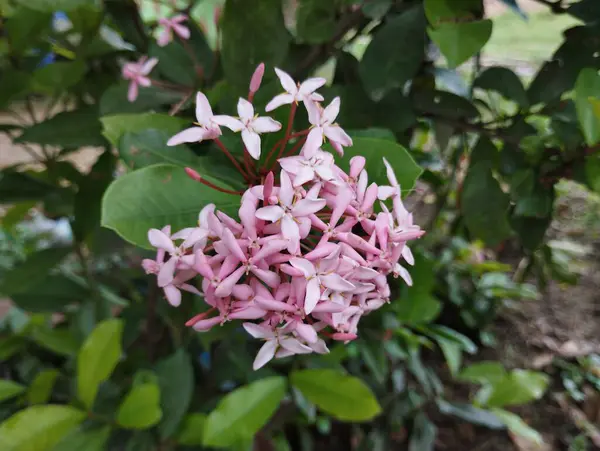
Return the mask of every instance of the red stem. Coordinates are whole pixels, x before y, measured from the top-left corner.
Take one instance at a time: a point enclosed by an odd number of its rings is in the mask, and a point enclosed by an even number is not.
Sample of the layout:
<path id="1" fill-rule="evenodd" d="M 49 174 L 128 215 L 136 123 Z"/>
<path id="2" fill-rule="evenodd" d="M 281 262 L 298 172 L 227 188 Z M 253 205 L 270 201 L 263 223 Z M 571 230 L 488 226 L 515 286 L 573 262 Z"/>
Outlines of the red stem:
<path id="1" fill-rule="evenodd" d="M 238 162 L 231 154 L 221 141 L 217 138 L 213 139 L 217 145 L 224 153 L 234 165 L 236 168 L 249 183 L 250 180 L 250 176 L 246 173 Z"/>
<path id="2" fill-rule="evenodd" d="M 293 155 L 306 141 L 306 138 L 302 138 L 302 139 L 298 141 L 290 151 L 285 154 L 285 157 Z M 280 158 L 279 156 L 278 160 Z"/>

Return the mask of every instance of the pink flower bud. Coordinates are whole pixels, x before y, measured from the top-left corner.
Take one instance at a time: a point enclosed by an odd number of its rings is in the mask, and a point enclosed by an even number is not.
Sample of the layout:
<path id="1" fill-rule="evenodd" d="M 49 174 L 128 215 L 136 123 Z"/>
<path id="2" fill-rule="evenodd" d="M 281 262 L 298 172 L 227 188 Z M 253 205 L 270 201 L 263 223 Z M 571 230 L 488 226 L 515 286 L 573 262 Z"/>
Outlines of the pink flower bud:
<path id="1" fill-rule="evenodd" d="M 186 174 L 192 179 L 196 181 L 202 181 L 202 178 L 200 174 L 192 168 L 186 167 L 185 170 Z"/>
<path id="2" fill-rule="evenodd" d="M 255 70 L 252 76 L 250 83 L 249 91 L 253 94 L 257 92 L 261 84 L 263 76 L 265 71 L 265 67 L 264 63 L 260 63 Z"/>

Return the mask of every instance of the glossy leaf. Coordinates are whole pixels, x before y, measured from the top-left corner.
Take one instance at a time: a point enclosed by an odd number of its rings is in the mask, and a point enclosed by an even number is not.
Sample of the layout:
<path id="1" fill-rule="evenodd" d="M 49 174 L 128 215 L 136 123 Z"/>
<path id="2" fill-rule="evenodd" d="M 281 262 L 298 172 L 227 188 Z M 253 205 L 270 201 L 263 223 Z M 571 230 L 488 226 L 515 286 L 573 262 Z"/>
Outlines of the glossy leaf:
<path id="1" fill-rule="evenodd" d="M 32 281 L 22 288 L 26 291 L 17 292 L 11 295 L 11 299 L 21 308 L 27 311 L 34 312 L 56 312 L 65 310 L 69 305 L 82 302 L 89 296 L 89 289 L 86 287 L 61 274 L 55 275 L 47 275 L 41 280 L 37 280 L 37 276 L 32 277 Z"/>
<path id="2" fill-rule="evenodd" d="M 2 402 L 13 397 L 17 396 L 25 391 L 26 387 L 13 381 L 9 380 L 0 379 L 0 402 Z"/>
<path id="3" fill-rule="evenodd" d="M 576 83 L 575 90 L 575 103 L 580 124 L 588 146 L 592 146 L 600 142 L 600 119 L 596 113 L 593 99 L 600 99 L 600 75 L 597 70 L 587 68 L 581 71 Z"/>
<path id="4" fill-rule="evenodd" d="M 429 28 L 428 33 L 431 38 L 438 46 L 448 62 L 449 67 L 456 68 L 480 51 L 490 38 L 492 33 L 492 21 L 488 19 L 475 22 L 453 23 L 444 23 L 440 24 L 434 28 Z"/>
<path id="5" fill-rule="evenodd" d="M 257 432 L 263 427 L 276 410 L 285 394 L 286 388 L 286 382 L 284 378 L 275 376 L 256 381 L 250 384 L 236 389 L 222 398 L 218 405 L 207 417 L 203 433 L 204 446 L 219 447 L 228 447 L 241 442 L 246 442 L 252 439 Z"/>
<path id="6" fill-rule="evenodd" d="M 161 407 L 163 414 L 162 419 L 158 426 L 161 437 L 165 438 L 170 437 L 176 432 L 179 425 L 188 409 L 194 393 L 194 373 L 190 357 L 183 349 L 179 349 L 174 354 L 158 363 L 155 369 L 158 379 L 161 396 Z"/>
<path id="7" fill-rule="evenodd" d="M 118 147 L 121 138 L 127 132 L 141 132 L 148 129 L 155 129 L 163 131 L 171 136 L 177 133 L 187 126 L 191 126 L 191 122 L 184 119 L 164 114 L 150 113 L 145 113 L 141 114 L 121 114 L 101 117 L 101 121 L 103 126 L 103 134 L 113 146 Z"/>
<path id="8" fill-rule="evenodd" d="M 66 435 L 85 419 L 85 413 L 73 407 L 61 405 L 41 405 L 27 408 L 19 411 L 0 424 L 0 448 L 4 451 L 49 451 Z"/>
<path id="9" fill-rule="evenodd" d="M 408 325 L 418 325 L 428 323 L 435 319 L 441 310 L 441 302 L 433 296 L 433 292 L 435 284 L 434 262 L 419 253 L 415 257 L 415 265 L 408 270 L 411 275 L 413 282 L 413 286 L 403 286 L 400 298 L 394 305 L 398 320 Z"/>
<path id="10" fill-rule="evenodd" d="M 219 192 L 189 178 L 181 167 L 170 165 L 153 165 L 133 172 L 121 177 L 111 184 L 104 196 L 102 207 L 102 225 L 113 230 L 126 240 L 141 247 L 150 248 L 147 238 L 147 233 L 150 228 L 161 228 L 168 224 L 172 225 L 172 231 L 196 225 L 201 208 L 208 203 L 214 203 L 219 210 L 234 215 L 239 208 L 240 196 Z"/>
<path id="11" fill-rule="evenodd" d="M 56 62 L 41 68 L 33 72 L 32 81 L 32 88 L 36 91 L 47 94 L 59 93 L 71 87 L 79 82 L 83 77 L 87 68 L 85 63 L 81 61 L 63 61 Z"/>
<path id="12" fill-rule="evenodd" d="M 538 372 L 517 369 L 512 371 L 506 376 L 499 381 L 493 384 L 493 388 L 485 400 L 485 405 L 493 407 L 502 407 L 510 405 L 515 405 L 524 404 L 541 398 L 545 392 L 549 384 L 550 380 L 546 374 Z"/>
<path id="13" fill-rule="evenodd" d="M 28 389 L 27 396 L 27 400 L 30 405 L 47 403 L 51 396 L 54 386 L 59 375 L 58 370 L 52 369 L 45 370 L 38 373 Z"/>
<path id="14" fill-rule="evenodd" d="M 359 379 L 336 370 L 326 369 L 310 369 L 291 372 L 290 378 L 292 385 L 302 392 L 304 396 L 321 410 L 339 420 L 344 421 L 357 422 L 368 421 L 381 413 L 381 408 L 371 389 Z"/>
<path id="15" fill-rule="evenodd" d="M 87 408 L 91 408 L 95 399 L 100 384 L 110 377 L 120 358 L 122 353 L 121 342 L 123 327 L 122 321 L 118 319 L 110 319 L 104 321 L 97 326 L 87 338 L 80 350 L 77 361 L 77 392 L 79 398 Z"/>
<path id="16" fill-rule="evenodd" d="M 53 449 L 53 451 L 64 451 L 68 450 L 73 451 L 105 451 L 107 443 L 111 433 L 111 428 L 108 424 L 99 428 L 93 429 L 85 429 L 81 427 L 73 431 L 63 438 Z"/>
<path id="17" fill-rule="evenodd" d="M 128 429 L 146 429 L 155 425 L 161 420 L 163 414 L 160 405 L 160 400 L 161 394 L 158 385 L 151 383 L 142 383 L 144 384 L 134 385 L 121 404 L 118 409 L 116 417 L 117 423 L 122 427 Z"/>
<path id="18" fill-rule="evenodd" d="M 146 87 L 140 90 L 135 102 L 129 102 L 127 99 L 127 93 L 129 84 L 126 80 L 114 85 L 105 90 L 100 100 L 99 111 L 102 116 L 121 114 L 141 113 L 153 109 L 157 109 L 162 106 L 175 104 L 181 100 L 181 94 L 176 92 L 165 90 L 154 86 Z"/>
<path id="19" fill-rule="evenodd" d="M 416 5 L 398 16 L 390 18 L 375 34 L 362 59 L 359 66 L 360 76 L 366 91 L 375 100 L 381 100 L 391 89 L 403 87 L 417 72 L 424 57 L 425 41 L 425 31 L 426 23 L 424 13 L 421 5 Z M 399 51 L 398 43 L 402 43 L 402 51 Z M 386 61 L 385 65 L 381 66 L 381 61 Z"/>

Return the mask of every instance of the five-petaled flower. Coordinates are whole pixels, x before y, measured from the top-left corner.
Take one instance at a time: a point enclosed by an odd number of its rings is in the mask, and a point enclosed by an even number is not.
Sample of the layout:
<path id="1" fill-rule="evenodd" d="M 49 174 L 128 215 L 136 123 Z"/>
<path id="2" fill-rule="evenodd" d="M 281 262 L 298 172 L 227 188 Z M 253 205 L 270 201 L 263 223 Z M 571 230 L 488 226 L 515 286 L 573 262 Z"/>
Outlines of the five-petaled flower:
<path id="1" fill-rule="evenodd" d="M 147 87 L 151 86 L 151 81 L 148 76 L 158 62 L 158 58 L 152 58 L 148 59 L 145 55 L 136 62 L 129 62 L 123 65 L 122 72 L 123 78 L 130 81 L 128 92 L 128 99 L 130 102 L 134 102 L 138 95 L 139 86 Z"/>
<path id="2" fill-rule="evenodd" d="M 175 34 L 184 41 L 190 38 L 190 31 L 188 27 L 181 24 L 189 19 L 185 14 L 178 14 L 170 18 L 160 18 L 158 22 L 160 26 L 157 41 L 158 45 L 162 47 L 166 45 L 173 40 L 173 34 Z"/>
<path id="3" fill-rule="evenodd" d="M 324 100 L 322 96 L 314 91 L 321 87 L 326 83 L 325 79 L 320 77 L 314 78 L 310 78 L 299 84 L 294 81 L 289 74 L 275 67 L 275 71 L 281 83 L 286 92 L 275 96 L 267 105 L 265 109 L 268 112 L 273 110 L 285 104 L 290 104 L 294 102 L 301 102 L 312 101 L 316 102 Z"/>
<path id="4" fill-rule="evenodd" d="M 195 110 L 197 122 L 196 121 L 197 126 L 186 129 L 170 138 L 167 143 L 168 146 L 173 146 L 184 143 L 193 142 L 200 142 L 200 141 L 213 139 L 221 135 L 221 131 L 218 125 L 213 120 L 214 116 L 210 105 L 204 93 L 198 92 L 196 98 L 196 108 Z"/>

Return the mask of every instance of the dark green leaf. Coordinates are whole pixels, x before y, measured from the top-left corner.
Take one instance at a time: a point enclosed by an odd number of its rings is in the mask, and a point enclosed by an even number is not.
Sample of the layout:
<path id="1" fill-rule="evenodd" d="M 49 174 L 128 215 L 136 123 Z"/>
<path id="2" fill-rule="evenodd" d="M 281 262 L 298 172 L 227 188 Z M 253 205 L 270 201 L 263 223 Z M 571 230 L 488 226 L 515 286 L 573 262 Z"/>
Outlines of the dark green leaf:
<path id="1" fill-rule="evenodd" d="M 32 81 L 32 89 L 45 94 L 58 93 L 63 91 L 77 84 L 83 77 L 87 69 L 85 63 L 81 61 L 75 61 L 71 62 L 55 62 L 39 69 L 33 72 Z"/>
<path id="2" fill-rule="evenodd" d="M 450 23 L 444 23 L 440 24 L 434 28 L 428 28 L 428 33 L 431 38 L 439 47 L 446 59 L 450 68 L 456 68 L 480 51 L 487 42 L 491 36 L 493 24 L 491 20 L 488 19 L 480 21 L 474 22 Z"/>
<path id="3" fill-rule="evenodd" d="M 160 406 L 160 390 L 157 384 L 150 383 L 145 383 L 133 386 L 119 407 L 116 417 L 117 423 L 122 427 L 128 429 L 146 429 L 151 427 L 158 423 L 162 417 L 162 412 Z"/>
<path id="4" fill-rule="evenodd" d="M 0 173 L 0 202 L 5 203 L 12 203 L 31 200 L 41 200 L 60 189 L 51 184 L 33 175 L 36 173 L 18 172 L 4 168 Z"/>
<path id="5" fill-rule="evenodd" d="M 33 10 L 51 13 L 57 11 L 70 11 L 86 4 L 90 1 L 88 0 L 17 0 L 17 3 L 21 3 L 26 5 Z"/>
<path id="6" fill-rule="evenodd" d="M 101 125 L 98 119 L 98 113 L 95 107 L 88 107 L 73 111 L 62 112 L 47 120 L 24 129 L 23 134 L 14 140 L 19 143 L 26 142 L 47 145 L 58 146 L 64 148 L 76 148 L 88 146 L 105 146 L 106 142 L 101 133 Z"/>
<path id="7" fill-rule="evenodd" d="M 21 410 L 0 424 L 0 448 L 4 451 L 23 451 L 27 450 L 44 451 L 50 451 L 56 444 L 85 418 L 85 413 L 73 407 L 61 405 L 43 405 L 41 406 L 34 406 Z"/>
<path id="8" fill-rule="evenodd" d="M 68 305 L 81 302 L 87 298 L 90 294 L 89 290 L 84 286 L 61 274 L 53 275 L 42 274 L 40 275 L 45 277 L 41 280 L 37 280 L 37 276 L 32 277 L 32 281 L 27 283 L 23 290 L 11 295 L 11 299 L 21 308 L 27 311 L 34 312 L 56 312 L 64 310 Z"/>
<path id="9" fill-rule="evenodd" d="M 467 228 L 473 237 L 480 239 L 490 246 L 497 245 L 510 235 L 510 228 L 507 218 L 507 213 L 509 202 L 507 194 L 503 192 L 498 182 L 493 176 L 488 165 L 482 162 L 470 166 L 465 179 L 461 199 L 461 207 Z"/>
<path id="10" fill-rule="evenodd" d="M 0 402 L 1 402 L 19 395 L 25 391 L 26 387 L 13 381 L 9 380 L 0 379 Z"/>
<path id="11" fill-rule="evenodd" d="M 342 421 L 357 422 L 368 421 L 381 413 L 381 408 L 370 388 L 357 378 L 332 369 L 310 369 L 291 372 L 290 378 L 292 385 L 303 393 L 305 397 L 325 412 Z"/>
<path id="12" fill-rule="evenodd" d="M 104 321 L 97 326 L 87 338 L 80 350 L 77 361 L 77 390 L 79 399 L 83 402 L 86 407 L 91 408 L 97 393 L 99 385 L 104 381 L 109 378 L 117 364 L 121 356 L 121 342 L 123 327 L 123 322 L 118 319 L 110 319 Z"/>
<path id="13" fill-rule="evenodd" d="M 580 74 L 577 80 L 575 88 L 575 103 L 580 124 L 587 143 L 590 147 L 600 142 L 600 117 L 596 114 L 594 105 L 591 100 L 596 99 L 600 99 L 600 75 L 596 69 L 584 69 Z"/>
<path id="14" fill-rule="evenodd" d="M 228 81 L 245 89 L 249 82 L 252 74 L 258 64 L 264 62 L 268 67 L 279 66 L 284 60 L 288 51 L 290 37 L 285 27 L 282 12 L 281 0 L 226 0 L 223 16 L 220 23 L 220 30 L 222 34 L 222 47 L 221 52 L 223 69 Z M 248 11 L 252 11 L 253 20 L 248 20 Z"/>
<path id="15" fill-rule="evenodd" d="M 413 283 L 412 287 L 403 286 L 401 297 L 394 305 L 399 320 L 409 325 L 417 325 L 430 322 L 435 319 L 441 310 L 441 302 L 432 295 L 435 283 L 434 262 L 420 254 L 415 254 L 415 266 L 409 270 Z"/>
<path id="16" fill-rule="evenodd" d="M 0 86 L 0 107 L 4 108 L 27 92 L 30 84 L 31 75 L 26 72 L 15 70 L 8 70 L 3 73 Z"/>
<path id="17" fill-rule="evenodd" d="M 447 365 L 449 369 L 452 376 L 455 376 L 459 371 L 462 364 L 462 348 L 460 344 L 454 341 L 441 336 L 433 337 L 437 342 L 444 356 Z"/>
<path id="18" fill-rule="evenodd" d="M 176 438 L 176 442 L 181 445 L 188 446 L 199 446 L 203 444 L 203 433 L 207 417 L 205 414 L 199 413 L 192 413 L 185 417 Z"/>
<path id="19" fill-rule="evenodd" d="M 194 63 L 190 56 L 182 44 L 174 40 L 166 46 L 162 47 L 155 43 L 151 43 L 149 51 L 149 56 L 158 58 L 158 63 L 155 70 L 166 78 L 178 84 L 190 87 L 194 86 L 198 75 L 195 70 Z"/>
<path id="20" fill-rule="evenodd" d="M 123 81 L 110 87 L 105 91 L 100 100 L 99 111 L 102 116 L 118 114 L 137 113 L 141 113 L 150 110 L 160 108 L 161 106 L 175 104 L 181 100 L 183 94 L 176 92 L 167 90 L 152 86 L 140 89 L 138 96 L 134 102 L 129 102 L 127 99 L 128 82 Z"/>
<path id="21" fill-rule="evenodd" d="M 296 28 L 298 36 L 302 41 L 311 44 L 320 44 L 329 41 L 334 34 L 337 23 L 336 18 L 336 6 L 335 2 L 324 2 L 320 0 L 300 0 L 296 12 Z"/>
<path id="22" fill-rule="evenodd" d="M 103 133 L 113 146 L 118 147 L 122 136 L 127 132 L 141 132 L 148 129 L 155 129 L 163 131 L 169 135 L 173 135 L 182 130 L 185 126 L 190 124 L 187 120 L 163 114 L 149 113 L 143 114 L 123 114 L 107 116 L 100 118 L 103 125 Z"/>
<path id="23" fill-rule="evenodd" d="M 50 398 L 56 381 L 59 375 L 58 370 L 52 369 L 45 370 L 38 373 L 28 389 L 27 396 L 27 400 L 30 405 L 47 403 Z"/>
<path id="24" fill-rule="evenodd" d="M 425 0 L 424 3 L 425 11 L 428 21 L 434 26 L 444 22 L 462 21 L 474 19 L 475 13 L 481 12 L 481 2 L 478 0 Z"/>
<path id="25" fill-rule="evenodd" d="M 74 356 L 80 347 L 77 340 L 69 329 L 51 329 L 39 326 L 33 329 L 31 332 L 30 338 L 38 345 L 61 355 L 68 356 Z"/>
<path id="26" fill-rule="evenodd" d="M 198 213 L 203 206 L 211 202 L 216 204 L 217 209 L 233 215 L 238 210 L 240 201 L 239 196 L 219 192 L 190 179 L 180 167 L 169 165 L 154 165 L 133 172 L 118 179 L 108 188 L 103 199 L 102 218 L 102 225 L 113 230 L 126 240 L 139 246 L 149 248 L 147 233 L 150 228 L 161 228 L 170 223 L 174 231 L 197 224 Z"/>
<path id="27" fill-rule="evenodd" d="M 174 354 L 158 363 L 155 368 L 159 381 L 161 397 L 161 405 L 163 416 L 161 421 L 158 426 L 160 434 L 163 439 L 170 437 L 176 432 L 181 421 L 188 409 L 194 392 L 194 374 L 193 369 L 189 355 L 182 349 L 178 349 Z"/>
<path id="28" fill-rule="evenodd" d="M 106 451 L 106 444 L 110 436 L 111 430 L 111 426 L 107 425 L 96 429 L 84 429 L 81 427 L 71 432 L 53 448 L 53 451 Z"/>
<path id="29" fill-rule="evenodd" d="M 424 413 L 420 412 L 414 419 L 413 430 L 410 440 L 408 451 L 433 451 L 437 432 L 435 425 L 431 423 Z"/>
<path id="30" fill-rule="evenodd" d="M 26 50 L 40 41 L 40 37 L 47 31 L 51 23 L 52 14 L 32 10 L 22 5 L 12 14 L 12 16 L 6 20 L 5 27 L 7 33 L 11 51 L 17 54 L 22 54 Z M 2 85 L 5 80 L 3 79 Z"/>
<path id="31" fill-rule="evenodd" d="M 427 89 L 428 90 L 419 89 L 413 93 L 413 104 L 415 109 L 423 113 L 442 117 L 454 120 L 461 119 L 472 119 L 478 117 L 479 113 L 476 107 L 468 100 L 458 95 L 443 91 Z"/>
<path id="32" fill-rule="evenodd" d="M 442 400 L 438 400 L 437 403 L 439 411 L 447 415 L 453 415 L 471 423 L 487 427 L 491 429 L 503 429 L 505 425 L 494 413 L 475 407 L 470 404 L 452 403 Z"/>
<path id="33" fill-rule="evenodd" d="M 262 428 L 277 409 L 286 392 L 286 382 L 284 378 L 278 376 L 262 379 L 245 386 L 238 388 L 222 398 L 216 408 L 211 412 L 206 420 L 203 434 L 204 446 L 217 447 L 227 447 L 252 440 L 256 433 Z"/>
<path id="34" fill-rule="evenodd" d="M 526 91 L 519 77 L 511 70 L 505 67 L 496 66 L 488 68 L 481 73 L 474 82 L 474 86 L 482 89 L 497 92 L 507 99 L 515 101 L 520 107 L 525 108 L 528 106 L 529 102 Z"/>
<path id="35" fill-rule="evenodd" d="M 425 31 L 426 23 L 424 13 L 421 5 L 417 5 L 398 16 L 389 18 L 386 22 L 377 32 L 368 47 L 360 63 L 359 69 L 361 78 L 366 91 L 375 100 L 382 99 L 389 90 L 396 88 L 402 88 L 417 72 L 424 57 L 425 41 Z M 401 52 L 399 51 L 398 43 L 403 43 Z"/>

